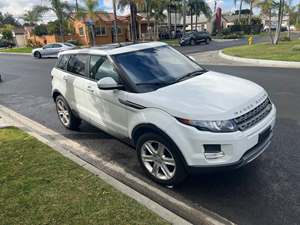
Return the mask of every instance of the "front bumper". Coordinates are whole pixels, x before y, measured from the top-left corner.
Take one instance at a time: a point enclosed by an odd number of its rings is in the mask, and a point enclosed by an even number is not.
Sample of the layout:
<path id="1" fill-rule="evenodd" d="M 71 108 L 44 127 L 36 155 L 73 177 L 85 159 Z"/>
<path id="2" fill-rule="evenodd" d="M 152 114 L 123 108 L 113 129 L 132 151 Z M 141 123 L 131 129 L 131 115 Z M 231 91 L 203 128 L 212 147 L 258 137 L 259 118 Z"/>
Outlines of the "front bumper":
<path id="1" fill-rule="evenodd" d="M 224 169 L 225 167 L 232 168 L 240 167 L 250 162 L 256 158 L 266 150 L 270 144 L 273 134 L 273 129 L 275 125 L 276 115 L 276 109 L 274 105 L 272 111 L 261 121 L 254 126 L 244 131 L 239 131 L 231 133 L 216 133 L 200 131 L 192 127 L 180 124 L 182 132 L 180 132 L 183 137 L 178 140 L 174 140 L 181 151 L 185 159 L 188 170 L 192 171 L 200 169 Z M 204 145 L 220 145 L 224 156 L 219 158 L 211 159 L 206 158 L 204 153 L 205 153 Z M 261 141 L 259 140 L 259 136 L 268 128 L 272 131 Z"/>

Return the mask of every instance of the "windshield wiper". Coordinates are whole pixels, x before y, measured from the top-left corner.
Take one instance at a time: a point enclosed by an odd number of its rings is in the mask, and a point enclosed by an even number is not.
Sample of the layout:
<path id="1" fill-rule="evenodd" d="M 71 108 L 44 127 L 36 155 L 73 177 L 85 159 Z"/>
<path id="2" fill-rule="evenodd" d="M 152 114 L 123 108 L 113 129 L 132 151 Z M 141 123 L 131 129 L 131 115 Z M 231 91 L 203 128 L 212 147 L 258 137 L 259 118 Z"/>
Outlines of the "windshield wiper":
<path id="1" fill-rule="evenodd" d="M 177 79 L 174 83 L 175 83 L 191 78 L 202 74 L 208 71 L 204 70 L 196 70 L 198 71 L 194 71 L 187 74 Z"/>

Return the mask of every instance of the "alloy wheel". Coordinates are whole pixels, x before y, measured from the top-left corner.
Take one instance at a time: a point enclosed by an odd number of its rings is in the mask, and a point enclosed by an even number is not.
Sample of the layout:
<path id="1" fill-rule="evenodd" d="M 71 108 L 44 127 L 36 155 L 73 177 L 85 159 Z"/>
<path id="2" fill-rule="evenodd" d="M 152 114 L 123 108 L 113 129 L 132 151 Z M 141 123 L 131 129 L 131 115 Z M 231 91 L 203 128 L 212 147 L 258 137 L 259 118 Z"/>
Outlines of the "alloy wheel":
<path id="1" fill-rule="evenodd" d="M 174 158 L 171 152 L 166 146 L 161 143 L 157 141 L 147 141 L 142 145 L 141 152 L 141 158 L 143 163 L 146 168 L 152 175 L 158 179 L 163 180 L 169 180 L 173 178 L 175 174 L 176 170 L 176 163 Z"/>
<path id="2" fill-rule="evenodd" d="M 63 124 L 63 125 L 68 126 L 70 123 L 70 114 L 68 108 L 63 100 L 59 99 L 58 99 L 56 103 L 57 107 L 57 112 L 60 119 Z"/>

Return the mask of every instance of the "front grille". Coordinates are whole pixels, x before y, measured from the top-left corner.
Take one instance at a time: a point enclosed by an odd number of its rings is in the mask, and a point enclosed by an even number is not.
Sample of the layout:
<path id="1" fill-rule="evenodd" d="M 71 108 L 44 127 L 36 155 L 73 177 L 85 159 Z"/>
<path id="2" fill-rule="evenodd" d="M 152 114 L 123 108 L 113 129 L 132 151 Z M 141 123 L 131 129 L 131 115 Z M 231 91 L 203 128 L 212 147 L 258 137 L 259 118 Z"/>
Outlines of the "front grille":
<path id="1" fill-rule="evenodd" d="M 239 129 L 239 130 L 243 131 L 253 126 L 263 119 L 269 114 L 272 109 L 272 104 L 268 97 L 265 101 L 258 106 L 252 110 L 246 113 L 245 114 L 234 119 L 234 121 L 237 125 Z"/>

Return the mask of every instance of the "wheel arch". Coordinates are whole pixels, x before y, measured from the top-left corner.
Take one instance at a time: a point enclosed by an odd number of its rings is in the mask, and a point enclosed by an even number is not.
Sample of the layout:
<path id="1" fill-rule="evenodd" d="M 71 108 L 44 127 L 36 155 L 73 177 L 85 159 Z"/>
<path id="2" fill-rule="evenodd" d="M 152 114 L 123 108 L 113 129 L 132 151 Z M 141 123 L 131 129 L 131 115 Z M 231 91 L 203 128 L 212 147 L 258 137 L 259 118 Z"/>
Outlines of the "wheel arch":
<path id="1" fill-rule="evenodd" d="M 170 142 L 170 143 L 176 147 L 175 149 L 179 155 L 183 163 L 185 168 L 189 167 L 188 166 L 187 162 L 179 147 L 177 145 L 165 132 L 155 125 L 150 123 L 143 123 L 134 127 L 131 134 L 131 141 L 134 146 L 136 146 L 138 139 L 140 136 L 146 133 L 159 133 L 164 138 Z"/>
<path id="2" fill-rule="evenodd" d="M 56 89 L 55 88 L 52 92 L 52 97 L 55 102 L 56 100 L 56 99 L 59 95 L 64 96 Z"/>

